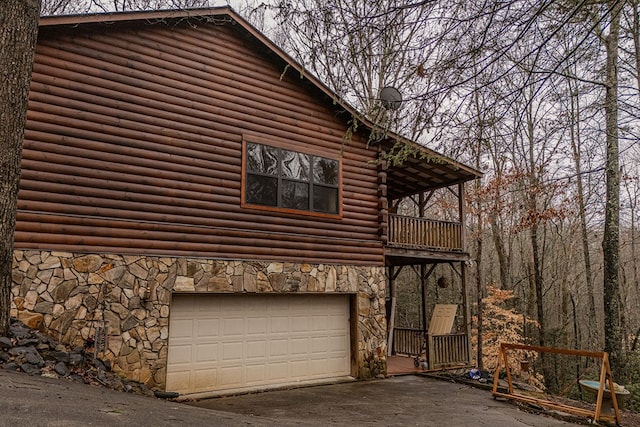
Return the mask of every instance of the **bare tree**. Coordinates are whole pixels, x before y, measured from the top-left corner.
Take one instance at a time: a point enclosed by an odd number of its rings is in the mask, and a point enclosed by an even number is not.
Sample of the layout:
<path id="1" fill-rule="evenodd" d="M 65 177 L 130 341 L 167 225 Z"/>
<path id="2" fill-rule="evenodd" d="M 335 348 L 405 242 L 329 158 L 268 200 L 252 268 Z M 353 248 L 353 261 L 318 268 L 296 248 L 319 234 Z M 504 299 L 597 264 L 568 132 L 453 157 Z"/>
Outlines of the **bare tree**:
<path id="1" fill-rule="evenodd" d="M 39 0 L 4 0 L 0 6 L 0 72 L 2 76 L 0 80 L 0 150 L 2 154 L 0 161 L 0 336 L 8 335 L 11 303 L 10 299 L 12 282 L 13 242 L 15 228 L 22 145 L 33 59 L 38 27 L 40 4 Z"/>
<path id="2" fill-rule="evenodd" d="M 212 3 L 208 0 L 42 0 L 41 11 L 41 15 L 52 15 L 79 14 L 93 12 L 121 12 L 139 10 L 182 9 L 201 8 L 210 7 Z"/>
<path id="3" fill-rule="evenodd" d="M 602 242 L 604 262 L 604 312 L 606 333 L 605 334 L 605 351 L 609 353 L 610 360 L 613 371 L 624 377 L 624 369 L 620 312 L 619 253 L 620 191 L 618 124 L 618 56 L 621 13 L 623 5 L 622 1 L 611 0 L 607 4 L 610 17 L 608 24 L 609 30 L 607 35 L 601 35 L 606 48 L 606 78 L 605 97 L 606 161 L 605 165 L 606 181 L 605 222 Z"/>

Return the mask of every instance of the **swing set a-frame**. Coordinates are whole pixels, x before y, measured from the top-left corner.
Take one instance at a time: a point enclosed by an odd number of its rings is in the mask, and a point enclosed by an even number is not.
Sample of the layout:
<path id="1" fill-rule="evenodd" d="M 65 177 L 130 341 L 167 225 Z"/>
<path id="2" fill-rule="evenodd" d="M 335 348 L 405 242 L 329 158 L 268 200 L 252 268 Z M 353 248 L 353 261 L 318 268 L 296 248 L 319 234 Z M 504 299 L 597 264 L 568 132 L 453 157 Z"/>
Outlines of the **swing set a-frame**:
<path id="1" fill-rule="evenodd" d="M 618 402 L 609 360 L 608 353 L 591 351 L 553 348 L 520 344 L 500 343 L 497 366 L 494 373 L 493 394 L 494 398 L 499 397 L 555 409 L 579 416 L 584 416 L 590 418 L 595 422 L 604 421 L 614 421 L 618 426 L 621 420 Z M 594 410 L 577 407 L 545 399 L 538 398 L 515 392 L 509 361 L 509 350 L 523 350 L 529 352 L 546 353 L 593 358 L 600 362 L 600 373 L 595 406 Z M 503 368 L 505 372 L 508 386 L 506 393 L 499 390 L 499 377 Z M 603 400 L 606 398 L 610 399 L 614 413 L 603 413 Z"/>

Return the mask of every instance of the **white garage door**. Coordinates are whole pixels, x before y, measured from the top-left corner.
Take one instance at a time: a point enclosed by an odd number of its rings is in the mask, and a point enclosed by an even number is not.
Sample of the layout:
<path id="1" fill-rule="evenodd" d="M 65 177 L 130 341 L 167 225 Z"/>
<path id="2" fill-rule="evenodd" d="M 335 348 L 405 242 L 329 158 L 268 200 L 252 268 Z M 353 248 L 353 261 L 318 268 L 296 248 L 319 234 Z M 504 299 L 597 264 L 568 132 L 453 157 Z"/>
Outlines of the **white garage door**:
<path id="1" fill-rule="evenodd" d="M 171 308 L 166 390 L 183 394 L 217 392 L 230 392 L 261 389 L 277 386 L 340 378 L 350 375 L 349 296 L 318 295 L 174 295 Z"/>

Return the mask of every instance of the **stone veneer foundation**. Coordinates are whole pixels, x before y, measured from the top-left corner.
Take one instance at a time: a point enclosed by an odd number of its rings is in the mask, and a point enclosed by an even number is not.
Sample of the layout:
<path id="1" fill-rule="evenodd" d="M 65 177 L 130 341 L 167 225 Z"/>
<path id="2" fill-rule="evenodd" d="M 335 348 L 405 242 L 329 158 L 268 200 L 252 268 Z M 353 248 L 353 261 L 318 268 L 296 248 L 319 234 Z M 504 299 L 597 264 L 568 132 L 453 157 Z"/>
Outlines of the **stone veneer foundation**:
<path id="1" fill-rule="evenodd" d="M 110 360 L 113 370 L 126 377 L 146 384 L 149 388 L 164 389 L 168 348 L 170 306 L 172 293 L 336 293 L 357 295 L 356 301 L 358 316 L 355 356 L 357 378 L 369 378 L 386 373 L 386 329 L 385 300 L 386 284 L 385 269 L 381 267 L 251 261 L 197 259 L 106 254 L 76 254 L 64 252 L 15 250 L 13 263 L 12 314 L 32 327 L 43 329 L 61 341 L 73 346 L 79 346 L 94 338 L 96 327 L 108 320 L 108 348 L 100 357 Z"/>

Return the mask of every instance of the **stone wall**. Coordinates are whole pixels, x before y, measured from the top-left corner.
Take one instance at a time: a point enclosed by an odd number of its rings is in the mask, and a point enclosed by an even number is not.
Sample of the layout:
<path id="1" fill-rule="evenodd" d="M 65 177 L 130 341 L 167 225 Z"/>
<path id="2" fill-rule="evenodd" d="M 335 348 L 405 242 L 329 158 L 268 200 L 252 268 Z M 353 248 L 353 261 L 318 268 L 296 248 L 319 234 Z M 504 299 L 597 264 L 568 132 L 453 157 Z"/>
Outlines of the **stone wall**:
<path id="1" fill-rule="evenodd" d="M 368 378 L 386 373 L 386 333 L 385 304 L 386 280 L 384 268 L 318 264 L 308 264 L 115 255 L 111 254 L 75 254 L 63 252 L 16 250 L 14 254 L 12 298 L 12 316 L 17 317 L 32 327 L 43 329 L 61 341 L 76 346 L 84 345 L 94 338 L 96 328 L 107 320 L 109 329 L 108 348 L 101 357 L 110 360 L 114 370 L 130 379 L 142 382 L 153 388 L 164 389 L 168 346 L 170 305 L 172 292 L 217 293 L 304 293 L 302 292 L 356 294 L 358 317 L 355 356 L 356 366 L 354 376 Z"/>

